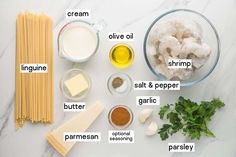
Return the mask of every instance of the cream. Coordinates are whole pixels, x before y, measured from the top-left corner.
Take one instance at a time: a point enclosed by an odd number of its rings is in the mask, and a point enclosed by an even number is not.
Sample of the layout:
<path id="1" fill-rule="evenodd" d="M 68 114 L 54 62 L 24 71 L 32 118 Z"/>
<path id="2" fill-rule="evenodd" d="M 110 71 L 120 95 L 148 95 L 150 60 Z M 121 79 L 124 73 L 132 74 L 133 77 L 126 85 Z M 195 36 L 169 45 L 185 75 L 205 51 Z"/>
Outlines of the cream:
<path id="1" fill-rule="evenodd" d="M 65 57 L 68 57 L 74 61 L 85 61 L 89 59 L 95 52 L 98 44 L 98 40 L 96 32 L 92 27 L 86 24 L 81 23 L 77 23 L 76 26 L 69 27 L 68 29 L 63 32 L 62 39 L 62 44 L 63 52 Z"/>

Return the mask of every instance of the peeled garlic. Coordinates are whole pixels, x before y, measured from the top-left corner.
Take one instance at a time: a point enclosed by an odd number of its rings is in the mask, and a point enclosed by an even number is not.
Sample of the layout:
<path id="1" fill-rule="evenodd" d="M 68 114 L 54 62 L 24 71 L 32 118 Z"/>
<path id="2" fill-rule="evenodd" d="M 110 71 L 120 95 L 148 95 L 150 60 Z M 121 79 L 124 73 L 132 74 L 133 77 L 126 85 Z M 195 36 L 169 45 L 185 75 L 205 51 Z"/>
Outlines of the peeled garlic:
<path id="1" fill-rule="evenodd" d="M 146 135 L 149 136 L 155 135 L 157 133 L 158 127 L 157 123 L 153 121 L 149 124 L 149 125 L 146 131 Z"/>
<path id="2" fill-rule="evenodd" d="M 149 118 L 153 111 L 153 109 L 144 109 L 140 112 L 139 117 L 140 124 L 141 123 L 143 123 Z"/>

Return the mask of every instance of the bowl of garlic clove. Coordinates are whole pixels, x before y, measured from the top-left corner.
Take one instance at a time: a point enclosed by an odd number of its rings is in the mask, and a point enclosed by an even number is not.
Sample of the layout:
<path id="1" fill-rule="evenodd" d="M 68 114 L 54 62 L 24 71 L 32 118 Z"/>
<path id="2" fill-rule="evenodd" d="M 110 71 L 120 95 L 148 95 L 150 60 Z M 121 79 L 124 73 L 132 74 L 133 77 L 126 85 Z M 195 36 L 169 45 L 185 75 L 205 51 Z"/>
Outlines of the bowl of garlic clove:
<path id="1" fill-rule="evenodd" d="M 147 64 L 152 73 L 156 76 L 157 80 L 164 81 L 169 80 L 180 81 L 182 87 L 185 86 L 192 86 L 208 77 L 214 69 L 219 59 L 220 51 L 220 42 L 218 34 L 213 24 L 202 14 L 192 10 L 184 9 L 178 9 L 176 10 L 172 10 L 163 14 L 154 20 L 148 29 L 145 36 L 143 48 L 144 48 L 144 56 Z M 181 65 L 187 65 L 188 60 L 191 64 L 190 69 Z M 170 67 L 171 64 L 179 66 L 173 67 L 175 68 Z"/>

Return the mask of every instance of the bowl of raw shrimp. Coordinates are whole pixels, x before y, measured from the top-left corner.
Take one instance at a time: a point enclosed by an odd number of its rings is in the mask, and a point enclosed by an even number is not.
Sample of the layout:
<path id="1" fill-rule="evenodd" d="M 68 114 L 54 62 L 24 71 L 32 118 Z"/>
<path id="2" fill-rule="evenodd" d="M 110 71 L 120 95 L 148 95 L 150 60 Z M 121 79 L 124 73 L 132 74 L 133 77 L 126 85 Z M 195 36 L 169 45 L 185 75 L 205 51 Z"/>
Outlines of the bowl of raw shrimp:
<path id="1" fill-rule="evenodd" d="M 205 16 L 198 12 L 192 10 L 184 9 L 178 9 L 176 10 L 172 10 L 161 15 L 152 22 L 145 35 L 143 49 L 144 47 L 144 56 L 147 64 L 150 70 L 155 76 L 157 80 L 164 81 L 171 80 L 176 81 L 180 81 L 181 86 L 190 86 L 194 85 L 207 78 L 212 72 L 216 66 L 219 59 L 220 53 L 220 40 L 217 32 L 214 26 Z"/>

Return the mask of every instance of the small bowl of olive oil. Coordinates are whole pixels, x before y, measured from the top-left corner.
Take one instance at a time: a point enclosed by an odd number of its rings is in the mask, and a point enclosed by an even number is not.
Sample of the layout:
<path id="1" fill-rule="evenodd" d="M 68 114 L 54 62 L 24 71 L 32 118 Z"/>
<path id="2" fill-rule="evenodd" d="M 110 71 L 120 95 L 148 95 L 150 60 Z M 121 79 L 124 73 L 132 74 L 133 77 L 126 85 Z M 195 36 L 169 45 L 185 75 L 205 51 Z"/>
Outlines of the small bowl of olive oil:
<path id="1" fill-rule="evenodd" d="M 112 65 L 118 68 L 126 68 L 128 67 L 133 63 L 134 59 L 134 52 L 131 46 L 127 44 L 123 43 L 121 43 L 114 45 L 111 49 L 109 55 L 110 61 Z"/>

